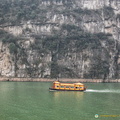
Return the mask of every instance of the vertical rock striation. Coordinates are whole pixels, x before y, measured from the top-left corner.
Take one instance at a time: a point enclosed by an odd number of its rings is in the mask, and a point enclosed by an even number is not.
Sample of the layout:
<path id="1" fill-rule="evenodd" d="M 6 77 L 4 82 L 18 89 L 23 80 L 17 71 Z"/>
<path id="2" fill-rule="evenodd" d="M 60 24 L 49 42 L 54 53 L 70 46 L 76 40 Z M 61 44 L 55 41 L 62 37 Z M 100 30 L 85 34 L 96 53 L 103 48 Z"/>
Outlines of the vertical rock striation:
<path id="1" fill-rule="evenodd" d="M 107 79 L 120 78 L 120 14 L 120 0 L 35 0 L 34 3 L 30 0 L 26 1 L 20 0 L 16 1 L 12 0 L 6 0 L 1 2 L 0 7 L 1 9 L 0 24 L 0 74 L 2 76 L 15 77 L 43 77 L 54 78 L 58 77 L 65 78 L 98 78 Z"/>

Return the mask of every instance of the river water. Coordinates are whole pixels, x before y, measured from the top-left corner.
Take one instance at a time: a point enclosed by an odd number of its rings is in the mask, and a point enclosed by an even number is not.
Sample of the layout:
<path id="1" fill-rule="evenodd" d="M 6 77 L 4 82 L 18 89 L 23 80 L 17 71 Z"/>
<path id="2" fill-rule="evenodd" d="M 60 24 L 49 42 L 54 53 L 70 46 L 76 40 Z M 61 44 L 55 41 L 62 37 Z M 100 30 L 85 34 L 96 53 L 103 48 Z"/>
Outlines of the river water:
<path id="1" fill-rule="evenodd" d="M 86 83 L 84 84 L 88 86 L 88 88 L 85 92 L 63 91 L 49 91 L 49 87 L 50 87 L 52 83 L 48 82 L 0 82 L 0 120 L 120 120 L 120 83 Z"/>

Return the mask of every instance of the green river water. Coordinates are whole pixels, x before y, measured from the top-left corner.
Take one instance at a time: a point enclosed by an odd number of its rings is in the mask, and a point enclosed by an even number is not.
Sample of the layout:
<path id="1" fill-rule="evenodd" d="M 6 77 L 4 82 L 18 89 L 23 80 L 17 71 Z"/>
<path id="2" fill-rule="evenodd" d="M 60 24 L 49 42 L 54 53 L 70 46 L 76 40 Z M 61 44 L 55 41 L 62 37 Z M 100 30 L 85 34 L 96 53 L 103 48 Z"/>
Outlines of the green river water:
<path id="1" fill-rule="evenodd" d="M 63 91 L 49 91 L 49 87 L 53 84 L 49 82 L 0 82 L 0 120 L 120 120 L 120 83 L 86 83 L 84 84 L 88 86 L 88 88 L 85 92 Z M 95 114 L 99 115 L 97 116 L 99 117 L 95 118 Z"/>

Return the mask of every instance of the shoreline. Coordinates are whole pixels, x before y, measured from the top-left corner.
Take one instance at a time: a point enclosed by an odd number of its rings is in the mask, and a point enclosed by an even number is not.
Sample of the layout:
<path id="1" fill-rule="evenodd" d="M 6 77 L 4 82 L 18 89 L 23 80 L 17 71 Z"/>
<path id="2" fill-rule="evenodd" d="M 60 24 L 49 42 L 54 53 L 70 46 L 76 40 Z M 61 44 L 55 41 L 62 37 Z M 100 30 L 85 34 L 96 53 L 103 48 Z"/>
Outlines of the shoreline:
<path id="1" fill-rule="evenodd" d="M 120 79 L 108 79 L 110 80 L 106 79 L 107 80 L 99 79 L 79 79 L 65 78 L 60 78 L 59 81 L 62 82 L 74 82 L 89 83 L 120 83 Z M 3 82 L 6 81 L 10 82 L 8 81 L 13 82 L 11 81 L 16 82 L 52 82 L 56 80 L 56 79 L 41 78 L 19 78 L 5 77 L 1 77 L 0 79 L 1 83 L 3 80 Z"/>

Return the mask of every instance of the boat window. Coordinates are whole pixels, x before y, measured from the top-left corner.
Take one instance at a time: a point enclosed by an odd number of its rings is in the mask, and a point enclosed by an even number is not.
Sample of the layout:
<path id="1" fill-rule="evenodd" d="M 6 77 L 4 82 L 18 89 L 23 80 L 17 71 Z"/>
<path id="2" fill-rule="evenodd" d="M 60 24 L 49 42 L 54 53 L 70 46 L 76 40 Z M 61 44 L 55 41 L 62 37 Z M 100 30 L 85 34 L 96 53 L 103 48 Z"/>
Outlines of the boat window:
<path id="1" fill-rule="evenodd" d="M 74 87 L 77 89 L 79 89 L 79 87 Z"/>
<path id="2" fill-rule="evenodd" d="M 66 88 L 69 88 L 69 86 L 66 86 Z"/>
<path id="3" fill-rule="evenodd" d="M 58 87 L 60 86 L 55 86 Z"/>
<path id="4" fill-rule="evenodd" d="M 73 88 L 75 87 L 70 87 Z"/>
<path id="5" fill-rule="evenodd" d="M 61 86 L 61 88 L 64 88 L 64 86 Z"/>

